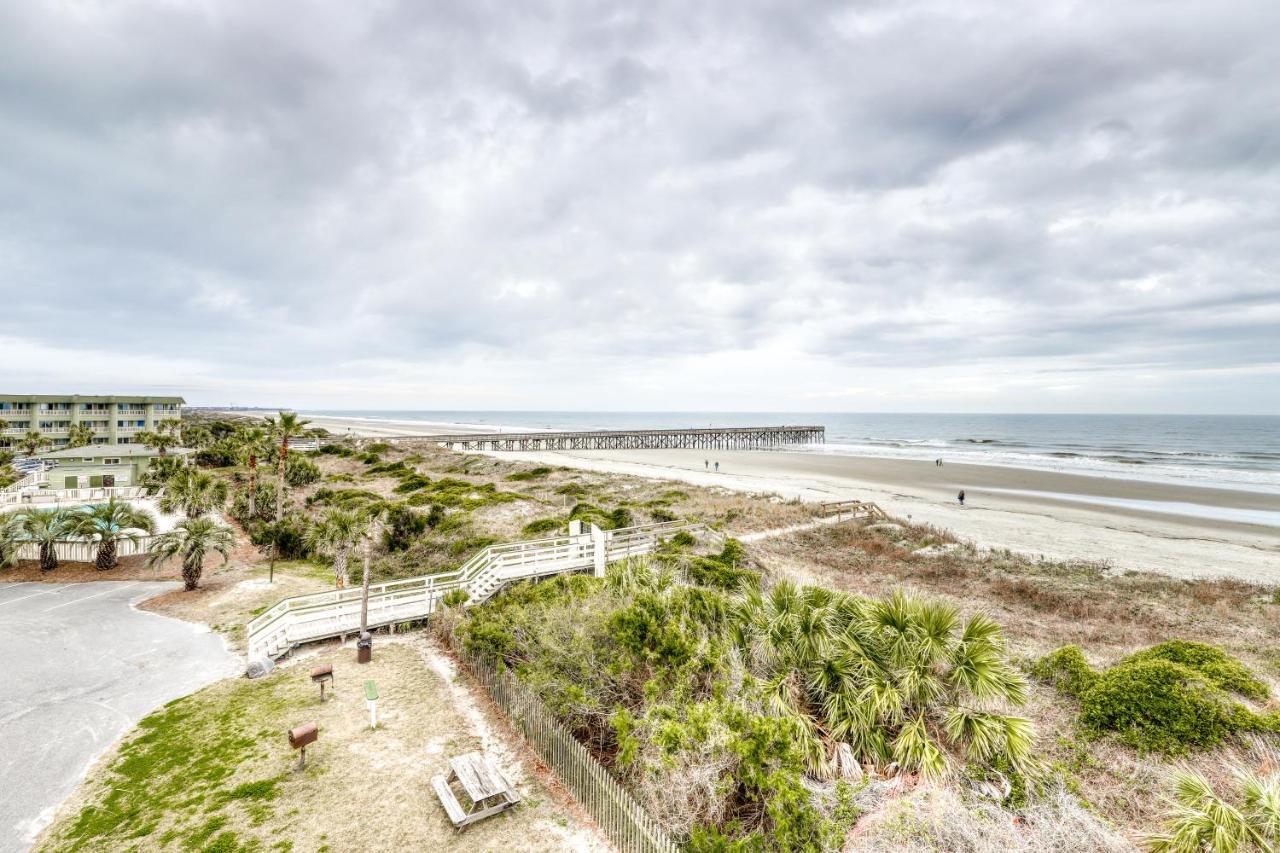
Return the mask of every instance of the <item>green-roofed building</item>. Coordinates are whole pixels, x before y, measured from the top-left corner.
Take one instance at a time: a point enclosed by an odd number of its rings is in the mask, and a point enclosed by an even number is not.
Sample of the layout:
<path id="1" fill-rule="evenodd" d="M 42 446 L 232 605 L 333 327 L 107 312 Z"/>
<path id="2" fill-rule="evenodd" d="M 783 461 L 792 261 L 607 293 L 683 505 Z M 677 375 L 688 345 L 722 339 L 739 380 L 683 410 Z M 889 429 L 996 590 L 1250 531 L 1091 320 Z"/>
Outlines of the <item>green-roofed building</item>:
<path id="1" fill-rule="evenodd" d="M 145 472 L 159 455 L 159 451 L 140 444 L 98 445 L 57 450 L 40 454 L 37 458 L 51 466 L 45 473 L 49 489 L 120 488 L 140 485 Z M 186 460 L 195 452 L 186 448 L 170 448 L 166 455 Z"/>
<path id="2" fill-rule="evenodd" d="M 72 427 L 83 423 L 93 431 L 93 445 L 131 445 L 139 433 L 155 429 L 160 420 L 180 419 L 184 401 L 182 397 L 156 396 L 0 395 L 0 447 L 11 446 L 33 429 L 48 439 L 53 448 L 67 446 Z"/>

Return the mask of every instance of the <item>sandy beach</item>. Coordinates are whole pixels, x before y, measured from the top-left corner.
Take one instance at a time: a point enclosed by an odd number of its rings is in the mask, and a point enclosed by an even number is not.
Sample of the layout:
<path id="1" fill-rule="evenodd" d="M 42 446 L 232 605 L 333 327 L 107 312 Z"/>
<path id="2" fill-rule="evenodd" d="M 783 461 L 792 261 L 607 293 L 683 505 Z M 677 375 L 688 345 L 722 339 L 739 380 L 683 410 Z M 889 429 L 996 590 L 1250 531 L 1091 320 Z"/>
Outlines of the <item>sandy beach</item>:
<path id="1" fill-rule="evenodd" d="M 1280 495 L 983 465 L 950 463 L 781 451 L 644 450 L 500 453 L 507 458 L 671 480 L 812 501 L 858 499 L 875 501 L 889 513 L 945 528 L 983 548 L 1003 548 L 1053 559 L 1083 559 L 1107 563 L 1117 570 L 1150 570 L 1183 577 L 1235 577 L 1263 583 L 1280 583 Z M 309 416 L 312 423 L 333 433 L 380 437 L 494 431 L 490 428 Z M 707 470 L 703 463 L 719 461 L 721 471 Z M 955 499 L 962 488 L 967 493 L 964 507 Z"/>

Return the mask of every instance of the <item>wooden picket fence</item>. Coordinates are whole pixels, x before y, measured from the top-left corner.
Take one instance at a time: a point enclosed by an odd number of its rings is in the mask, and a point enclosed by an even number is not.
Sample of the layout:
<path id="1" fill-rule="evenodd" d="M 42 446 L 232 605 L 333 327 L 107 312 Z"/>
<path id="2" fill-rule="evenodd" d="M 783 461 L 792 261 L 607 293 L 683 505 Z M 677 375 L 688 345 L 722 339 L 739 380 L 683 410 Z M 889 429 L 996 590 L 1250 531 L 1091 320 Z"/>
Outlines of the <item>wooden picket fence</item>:
<path id="1" fill-rule="evenodd" d="M 535 694 L 507 671 L 499 671 L 480 657 L 455 649 L 467 672 L 479 682 L 506 716 L 521 732 L 540 757 L 570 789 L 609 838 L 625 853 L 676 853 L 680 848 L 636 800 L 608 772 L 572 734 L 563 727 Z"/>

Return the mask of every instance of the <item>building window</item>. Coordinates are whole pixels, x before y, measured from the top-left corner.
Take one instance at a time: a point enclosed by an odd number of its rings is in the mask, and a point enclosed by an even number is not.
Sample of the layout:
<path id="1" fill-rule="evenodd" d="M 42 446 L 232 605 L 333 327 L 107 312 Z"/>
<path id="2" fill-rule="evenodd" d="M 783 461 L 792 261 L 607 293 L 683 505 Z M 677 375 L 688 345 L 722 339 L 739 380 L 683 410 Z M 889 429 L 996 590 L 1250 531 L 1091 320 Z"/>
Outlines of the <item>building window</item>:
<path id="1" fill-rule="evenodd" d="M 120 458 L 103 458 L 103 465 L 116 465 L 120 464 Z"/>

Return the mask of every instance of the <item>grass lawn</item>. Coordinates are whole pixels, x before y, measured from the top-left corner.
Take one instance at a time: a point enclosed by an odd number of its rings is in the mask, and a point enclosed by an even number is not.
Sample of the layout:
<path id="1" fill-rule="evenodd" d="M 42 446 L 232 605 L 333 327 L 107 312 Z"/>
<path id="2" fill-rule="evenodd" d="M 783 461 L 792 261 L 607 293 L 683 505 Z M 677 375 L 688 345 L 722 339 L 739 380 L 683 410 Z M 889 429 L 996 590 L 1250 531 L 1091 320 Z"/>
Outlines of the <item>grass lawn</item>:
<path id="1" fill-rule="evenodd" d="M 356 665 L 352 649 L 333 649 L 257 680 L 230 679 L 173 702 L 149 716 L 96 767 L 35 848 L 46 851 L 99 850 L 299 851 L 420 849 L 447 850 L 556 850 L 595 847 L 594 838 L 578 829 L 576 819 L 502 749 L 500 760 L 525 797 L 521 806 L 455 835 L 430 786 L 431 775 L 446 772 L 450 756 L 482 747 L 483 721 L 427 663 L 427 641 L 420 636 L 401 642 L 379 641 L 372 665 Z M 320 725 L 320 741 L 308 749 L 307 768 L 295 773 L 296 756 L 286 741 L 286 729 L 312 720 Z M 309 677 L 311 666 L 333 663 L 337 688 L 322 705 Z M 380 728 L 370 731 L 363 695 L 364 680 L 376 680 L 380 693 Z"/>

